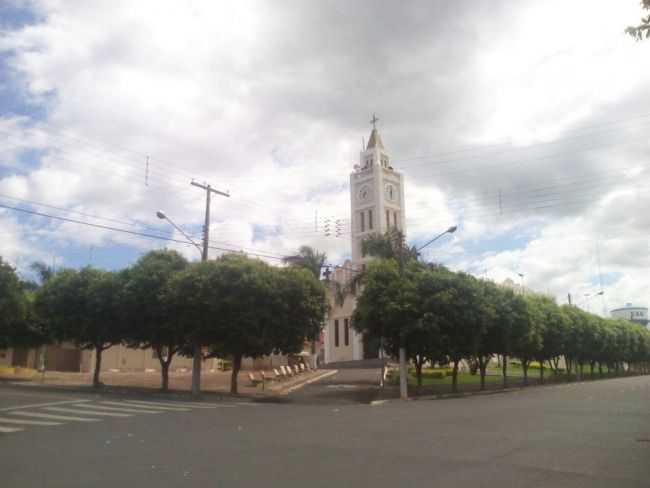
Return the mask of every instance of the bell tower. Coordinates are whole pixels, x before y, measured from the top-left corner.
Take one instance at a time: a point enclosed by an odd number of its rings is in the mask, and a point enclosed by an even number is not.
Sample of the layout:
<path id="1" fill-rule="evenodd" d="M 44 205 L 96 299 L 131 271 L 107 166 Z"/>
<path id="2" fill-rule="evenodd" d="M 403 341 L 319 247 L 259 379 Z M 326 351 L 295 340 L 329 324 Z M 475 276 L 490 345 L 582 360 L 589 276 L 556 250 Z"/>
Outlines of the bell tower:
<path id="1" fill-rule="evenodd" d="M 350 176 L 351 206 L 351 238 L 352 262 L 355 267 L 361 267 L 365 260 L 361 253 L 361 243 L 363 239 L 374 233 L 382 234 L 394 227 L 405 233 L 404 195 L 404 186 L 403 175 L 392 168 L 389 155 L 385 149 L 377 128 L 378 119 L 374 114 L 371 121 L 372 129 L 367 145 L 360 153 L 360 159 Z"/>

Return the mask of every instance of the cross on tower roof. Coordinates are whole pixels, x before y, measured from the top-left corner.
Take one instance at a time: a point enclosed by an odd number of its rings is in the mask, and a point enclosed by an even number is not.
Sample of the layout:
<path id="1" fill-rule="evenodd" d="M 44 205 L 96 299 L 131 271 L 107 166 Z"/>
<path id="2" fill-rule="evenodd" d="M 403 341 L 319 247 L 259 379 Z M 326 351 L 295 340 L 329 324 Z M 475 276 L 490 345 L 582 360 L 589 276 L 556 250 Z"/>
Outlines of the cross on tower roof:
<path id="1" fill-rule="evenodd" d="M 376 121 L 377 123 L 380 119 L 376 117 L 375 113 L 374 112 L 372 118 L 370 122 L 373 125 L 373 129 L 376 129 Z"/>
<path id="2" fill-rule="evenodd" d="M 370 122 L 373 126 L 366 150 L 376 147 L 383 148 L 384 147 L 378 132 L 376 128 L 376 123 L 380 120 L 373 112 L 373 116 Z"/>

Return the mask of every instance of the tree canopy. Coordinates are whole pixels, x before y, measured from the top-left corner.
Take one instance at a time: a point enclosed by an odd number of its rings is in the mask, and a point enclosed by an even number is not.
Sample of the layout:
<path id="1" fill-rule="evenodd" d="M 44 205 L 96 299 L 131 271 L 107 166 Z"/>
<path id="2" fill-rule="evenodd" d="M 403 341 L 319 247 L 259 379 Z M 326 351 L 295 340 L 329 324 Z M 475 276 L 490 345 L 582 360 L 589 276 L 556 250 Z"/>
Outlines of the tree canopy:
<path id="1" fill-rule="evenodd" d="M 25 327 L 28 303 L 22 289 L 20 281 L 13 268 L 0 257 L 0 349 L 14 345 Z"/>
<path id="2" fill-rule="evenodd" d="M 188 264 L 187 260 L 177 252 L 172 250 L 156 250 L 145 254 L 132 266 L 124 271 L 123 313 L 125 322 L 129 324 L 124 340 L 130 347 L 153 348 L 161 365 L 162 389 L 168 390 L 168 371 L 173 358 L 186 345 L 188 338 L 188 324 L 182 321 L 170 306 L 168 299 L 168 285 L 173 276 L 187 268 Z"/>
<path id="3" fill-rule="evenodd" d="M 301 350 L 305 338 L 313 336 L 320 328 L 326 308 L 326 299 L 324 287 L 309 271 L 289 268 L 283 269 L 271 267 L 262 261 L 231 253 L 213 261 L 192 264 L 186 270 L 179 273 L 171 280 L 168 297 L 174 314 L 189 324 L 193 324 L 195 337 L 208 348 L 210 356 L 233 357 L 233 367 L 230 392 L 237 393 L 237 377 L 243 356 L 257 357 L 275 352 L 294 353 Z"/>
<path id="4" fill-rule="evenodd" d="M 558 373 L 560 358 L 564 358 L 567 369 L 581 376 L 584 365 L 590 365 L 592 375 L 597 364 L 600 373 L 603 366 L 619 371 L 624 368 L 646 373 L 650 365 L 650 331 L 630 322 L 613 319 L 604 319 L 573 306 L 559 306 L 550 297 L 532 293 L 516 294 L 511 290 L 466 274 L 450 271 L 441 266 L 425 265 L 409 258 L 400 266 L 387 242 L 376 237 L 371 240 L 385 257 L 371 260 L 360 276 L 360 290 L 352 326 L 372 340 L 383 341 L 383 348 L 395 357 L 400 344 L 404 344 L 408 356 L 415 366 L 419 384 L 423 362 L 428 361 L 453 364 L 452 387 L 455 391 L 459 363 L 464 359 L 480 368 L 484 388 L 486 367 L 492 357 L 499 355 L 503 358 L 503 378 L 506 386 L 508 356 L 515 358 L 521 363 L 526 384 L 528 380 L 528 368 L 532 361 L 540 362 L 540 376 L 543 381 L 544 362 Z"/>
<path id="5" fill-rule="evenodd" d="M 315 249 L 310 246 L 303 245 L 300 248 L 297 255 L 285 257 L 282 261 L 286 264 L 306 269 L 312 273 L 319 280 L 327 258 L 326 254 Z"/>
<path id="6" fill-rule="evenodd" d="M 650 0 L 641 0 L 640 3 L 643 10 L 649 11 L 648 15 L 641 18 L 640 23 L 635 26 L 630 26 L 626 28 L 625 32 L 633 37 L 637 40 L 641 41 L 645 37 L 646 39 L 650 37 Z"/>
<path id="7" fill-rule="evenodd" d="M 93 380 L 93 386 L 100 386 L 99 376 L 103 351 L 112 345 L 119 344 L 125 337 L 125 332 L 121 302 L 123 290 L 123 279 L 118 273 L 103 271 L 87 267 L 78 271 L 70 269 L 59 271 L 39 289 L 36 296 L 35 305 L 37 313 L 45 321 L 53 339 L 60 341 L 71 341 L 83 349 L 93 349 L 97 353 Z"/>

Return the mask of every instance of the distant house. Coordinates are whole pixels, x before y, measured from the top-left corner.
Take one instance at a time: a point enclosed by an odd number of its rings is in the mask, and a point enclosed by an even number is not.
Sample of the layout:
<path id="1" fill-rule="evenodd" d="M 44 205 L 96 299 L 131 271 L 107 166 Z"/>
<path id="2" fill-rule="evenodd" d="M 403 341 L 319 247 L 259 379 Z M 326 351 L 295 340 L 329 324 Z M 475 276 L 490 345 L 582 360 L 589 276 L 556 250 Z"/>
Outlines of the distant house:
<path id="1" fill-rule="evenodd" d="M 610 312 L 611 316 L 615 318 L 620 318 L 635 322 L 647 327 L 649 323 L 648 314 L 648 308 L 640 306 L 635 306 L 631 303 L 626 303 L 625 307 L 615 309 Z"/>

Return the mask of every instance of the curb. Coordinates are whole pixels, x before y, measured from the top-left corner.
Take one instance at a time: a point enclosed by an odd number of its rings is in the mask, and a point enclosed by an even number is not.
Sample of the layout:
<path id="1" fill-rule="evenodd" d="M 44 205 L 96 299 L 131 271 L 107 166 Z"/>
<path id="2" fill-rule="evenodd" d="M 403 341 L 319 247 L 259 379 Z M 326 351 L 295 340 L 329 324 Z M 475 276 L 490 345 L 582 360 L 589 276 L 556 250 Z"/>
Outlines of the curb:
<path id="1" fill-rule="evenodd" d="M 531 387 L 521 387 L 514 387 L 503 389 L 488 390 L 482 391 L 471 392 L 449 393 L 416 397 L 409 398 L 409 400 L 415 401 L 424 400 L 435 400 L 453 398 L 460 398 L 474 396 L 481 396 L 498 394 L 503 393 L 510 393 L 523 390 Z"/>
<path id="2" fill-rule="evenodd" d="M 620 377 L 604 378 L 596 378 L 592 380 L 567 382 L 550 383 L 511 387 L 504 389 L 499 389 L 469 392 L 449 393 L 444 393 L 432 395 L 418 396 L 410 396 L 406 401 L 425 401 L 440 400 L 458 398 L 463 398 L 475 396 L 483 396 L 500 394 L 505 393 L 514 393 L 524 391 L 533 391 L 539 389 L 561 388 L 566 387 L 577 386 L 594 382 L 628 378 L 628 376 L 621 376 Z M 388 399 L 375 400 L 370 402 L 370 406 L 378 406 L 386 403 L 403 402 L 405 401 L 398 398 L 390 398 Z M 638 377 L 644 375 L 635 375 L 630 377 Z"/>
<path id="3" fill-rule="evenodd" d="M 307 385 L 338 373 L 338 370 L 330 370 L 318 376 L 313 377 L 301 383 L 293 385 L 285 390 L 282 390 L 276 393 L 283 395 L 286 395 L 295 391 Z"/>

